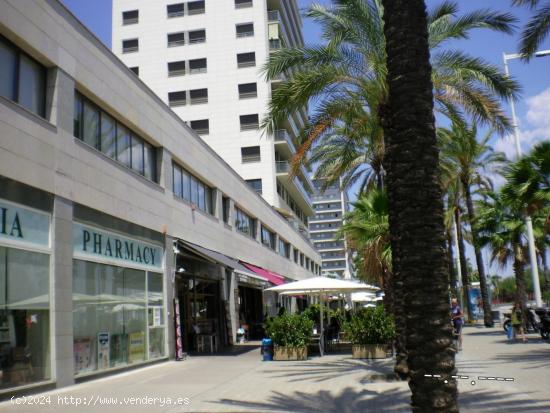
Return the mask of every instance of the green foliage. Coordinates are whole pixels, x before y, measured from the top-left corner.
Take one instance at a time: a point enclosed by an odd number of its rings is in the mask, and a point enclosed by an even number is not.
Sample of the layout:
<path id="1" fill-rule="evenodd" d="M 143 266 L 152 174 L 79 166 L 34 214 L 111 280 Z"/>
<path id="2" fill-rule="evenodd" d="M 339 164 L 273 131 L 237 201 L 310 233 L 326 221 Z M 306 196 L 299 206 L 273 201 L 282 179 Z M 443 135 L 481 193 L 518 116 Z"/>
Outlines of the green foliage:
<path id="1" fill-rule="evenodd" d="M 344 330 L 353 344 L 387 344 L 395 337 L 395 325 L 392 316 L 387 314 L 382 306 L 373 308 L 366 308 L 359 310 L 352 317 L 349 322 L 344 323 Z"/>
<path id="2" fill-rule="evenodd" d="M 302 314 L 316 324 L 320 324 L 320 304 L 312 304 L 304 310 Z M 324 319 L 324 323 L 328 323 L 328 318 L 333 316 L 333 310 L 324 305 L 323 311 Z"/>
<path id="3" fill-rule="evenodd" d="M 282 315 L 268 320 L 266 327 L 267 336 L 272 339 L 275 345 L 289 347 L 301 347 L 308 344 L 312 333 L 313 325 L 313 321 L 303 314 L 291 314 L 285 313 Z"/>

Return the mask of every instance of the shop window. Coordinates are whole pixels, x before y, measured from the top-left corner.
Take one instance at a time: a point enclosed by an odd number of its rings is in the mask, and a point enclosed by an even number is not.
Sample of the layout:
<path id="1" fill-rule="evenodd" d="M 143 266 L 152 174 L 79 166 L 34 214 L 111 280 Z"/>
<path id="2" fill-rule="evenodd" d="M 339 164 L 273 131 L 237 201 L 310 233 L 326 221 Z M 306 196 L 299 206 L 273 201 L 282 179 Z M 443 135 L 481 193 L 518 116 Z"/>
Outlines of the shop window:
<path id="1" fill-rule="evenodd" d="M 73 317 L 75 374 L 80 374 L 133 364 L 164 356 L 165 325 L 162 280 L 162 275 L 135 269 L 131 269 L 79 260 L 73 260 Z M 145 343 L 149 343 L 148 350 Z"/>
<path id="2" fill-rule="evenodd" d="M 46 69 L 33 59 L 29 57 L 10 43 L 0 38 L 0 95 L 19 104 L 34 113 L 42 117 L 46 116 L 45 115 Z"/>
<path id="3" fill-rule="evenodd" d="M 50 326 L 50 311 L 49 278 L 50 272 L 49 255 L 10 248 L 0 247 L 0 370 L 2 377 L 0 384 L 0 389 L 25 385 L 49 379 L 51 375 Z"/>

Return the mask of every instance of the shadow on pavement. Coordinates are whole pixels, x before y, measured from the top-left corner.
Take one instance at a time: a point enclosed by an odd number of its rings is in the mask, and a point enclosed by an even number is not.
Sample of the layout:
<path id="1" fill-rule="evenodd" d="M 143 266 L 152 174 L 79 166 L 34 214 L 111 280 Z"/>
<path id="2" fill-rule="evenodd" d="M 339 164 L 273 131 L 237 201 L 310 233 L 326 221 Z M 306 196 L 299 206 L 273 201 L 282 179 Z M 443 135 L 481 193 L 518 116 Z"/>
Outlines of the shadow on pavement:
<path id="1" fill-rule="evenodd" d="M 244 344 L 235 345 L 228 347 L 224 348 L 218 352 L 214 353 L 199 353 L 191 352 L 190 356 L 195 358 L 206 357 L 217 357 L 238 356 L 251 351 L 260 349 L 260 345 L 256 343 L 246 343 Z"/>
<path id="2" fill-rule="evenodd" d="M 495 355 L 494 359 L 500 362 L 510 362 L 527 363 L 534 364 L 537 368 L 546 367 L 550 367 L 550 348 L 546 350 L 532 350 L 528 353 L 503 354 L 499 354 Z M 549 375 L 550 378 L 550 372 Z"/>
<path id="3" fill-rule="evenodd" d="M 459 394 L 459 403 L 461 412 L 493 412 L 497 413 L 526 412 L 537 412 L 537 413 L 550 411 L 550 400 L 543 401 L 537 400 L 532 401 L 526 400 L 520 400 L 514 399 L 514 393 L 497 392 L 486 390 L 470 390 Z M 524 395 L 528 395 L 528 393 L 521 393 Z"/>

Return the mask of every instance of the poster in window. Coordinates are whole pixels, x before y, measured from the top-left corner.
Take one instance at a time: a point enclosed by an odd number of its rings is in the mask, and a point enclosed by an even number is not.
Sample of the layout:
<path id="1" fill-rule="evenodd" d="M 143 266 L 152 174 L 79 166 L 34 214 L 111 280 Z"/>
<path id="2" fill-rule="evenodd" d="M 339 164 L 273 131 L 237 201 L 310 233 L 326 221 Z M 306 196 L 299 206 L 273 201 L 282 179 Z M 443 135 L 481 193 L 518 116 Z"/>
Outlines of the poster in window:
<path id="1" fill-rule="evenodd" d="M 92 339 L 88 337 L 82 338 L 75 338 L 74 341 L 75 373 L 79 373 L 83 372 L 92 371 L 95 369 L 95 365 L 94 360 L 92 356 Z"/>
<path id="2" fill-rule="evenodd" d="M 145 336 L 144 332 L 135 332 L 129 334 L 129 355 L 128 359 L 129 363 L 137 362 L 139 361 L 143 361 L 145 357 Z"/>
<path id="3" fill-rule="evenodd" d="M 110 336 L 108 332 L 100 332 L 97 337 L 98 369 L 105 369 L 110 367 Z"/>

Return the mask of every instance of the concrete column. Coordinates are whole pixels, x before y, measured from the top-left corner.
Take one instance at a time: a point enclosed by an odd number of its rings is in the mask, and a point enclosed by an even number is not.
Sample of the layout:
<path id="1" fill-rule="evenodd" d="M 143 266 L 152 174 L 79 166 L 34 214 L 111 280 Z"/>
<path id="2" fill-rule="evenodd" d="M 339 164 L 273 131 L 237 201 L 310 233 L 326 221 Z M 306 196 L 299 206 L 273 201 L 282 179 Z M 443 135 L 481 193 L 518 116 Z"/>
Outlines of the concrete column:
<path id="1" fill-rule="evenodd" d="M 238 305 L 235 294 L 235 290 L 238 289 L 236 276 L 234 272 L 231 272 L 231 274 L 228 278 L 227 281 L 229 285 L 228 287 L 229 295 L 229 307 L 231 319 L 232 335 L 232 343 L 236 343 L 236 332 L 239 327 L 238 322 Z"/>
<path id="2" fill-rule="evenodd" d="M 73 237 L 72 233 L 73 211 L 73 205 L 71 201 L 55 196 L 52 221 L 52 281 L 50 289 L 52 307 L 51 307 L 53 322 L 53 362 L 57 387 L 63 387 L 74 383 L 73 329 Z"/>
<path id="3" fill-rule="evenodd" d="M 165 245 L 164 282 L 166 305 L 166 320 L 167 332 L 166 336 L 167 344 L 165 347 L 167 349 L 169 358 L 174 360 L 175 356 L 175 339 L 174 316 L 174 298 L 176 293 L 175 288 L 175 255 L 173 249 L 173 244 L 174 238 L 166 234 L 165 239 Z"/>
<path id="4" fill-rule="evenodd" d="M 164 148 L 157 150 L 157 172 L 159 175 L 159 182 L 160 186 L 164 188 L 166 195 L 172 197 L 173 186 L 172 163 L 172 155 L 169 151 Z"/>
<path id="5" fill-rule="evenodd" d="M 222 201 L 223 194 L 220 189 L 215 189 L 214 192 L 213 200 L 214 210 L 214 216 L 215 216 L 221 221 L 219 222 L 223 224 L 223 200 Z"/>
<path id="6" fill-rule="evenodd" d="M 59 129 L 63 129 L 71 135 L 73 135 L 74 121 L 74 105 L 75 83 L 73 79 L 61 69 L 57 68 L 52 68 L 47 70 L 46 110 L 46 118 Z"/>
<path id="7" fill-rule="evenodd" d="M 233 199 L 231 197 L 229 200 L 229 222 L 228 224 L 233 228 L 234 228 L 235 218 L 236 213 L 235 208 L 235 203 Z"/>

